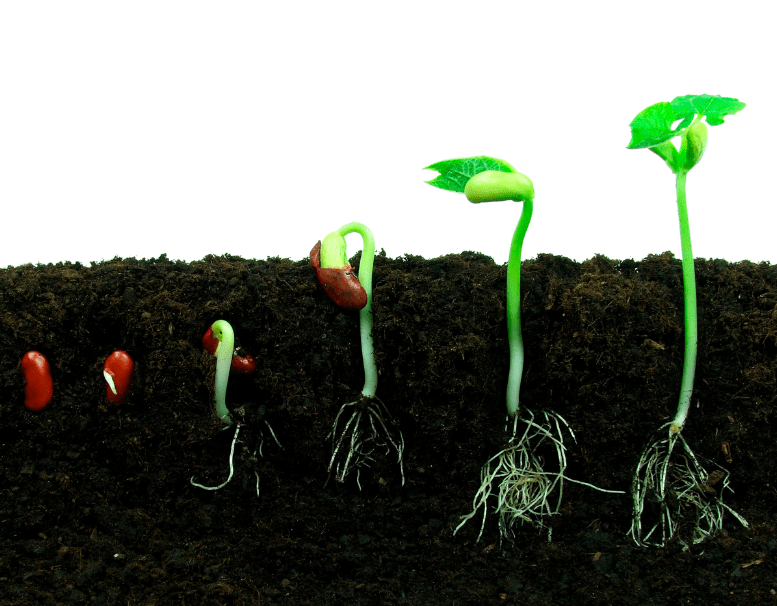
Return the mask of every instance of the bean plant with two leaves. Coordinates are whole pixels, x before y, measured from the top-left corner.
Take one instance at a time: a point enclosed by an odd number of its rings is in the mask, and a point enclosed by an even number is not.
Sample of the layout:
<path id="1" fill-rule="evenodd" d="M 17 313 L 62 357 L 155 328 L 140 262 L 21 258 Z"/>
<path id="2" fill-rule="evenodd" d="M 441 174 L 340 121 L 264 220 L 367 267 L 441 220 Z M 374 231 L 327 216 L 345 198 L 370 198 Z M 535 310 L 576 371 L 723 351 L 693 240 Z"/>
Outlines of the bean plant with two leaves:
<path id="1" fill-rule="evenodd" d="M 663 547 L 675 534 L 679 520 L 689 515 L 694 517 L 691 539 L 694 545 L 722 529 L 724 512 L 729 512 L 746 527 L 748 522 L 722 501 L 724 494 L 731 491 L 728 471 L 712 462 L 717 469 L 709 473 L 681 435 L 691 405 L 697 353 L 697 309 L 695 277 L 686 194 L 687 173 L 699 163 L 706 149 L 708 137 L 707 125 L 714 126 L 722 124 L 725 117 L 743 109 L 746 105 L 737 99 L 703 94 L 680 96 L 671 101 L 654 104 L 641 111 L 630 124 L 632 136 L 628 149 L 650 149 L 664 160 L 676 177 L 676 195 L 680 226 L 684 299 L 684 359 L 678 408 L 674 419 L 659 429 L 660 437 L 650 442 L 639 460 L 632 483 L 633 517 L 630 533 L 637 545 Z M 679 151 L 671 140 L 677 137 L 681 139 Z M 644 518 L 651 518 L 647 525 Z"/>
<path id="2" fill-rule="evenodd" d="M 506 396 L 508 440 L 505 447 L 481 468 L 481 484 L 474 498 L 472 512 L 463 517 L 454 534 L 483 507 L 483 516 L 478 541 L 482 535 L 490 497 L 495 483 L 497 487 L 495 512 L 499 514 L 500 537 L 512 536 L 512 527 L 518 521 L 531 523 L 551 531 L 544 521 L 545 517 L 557 514 L 561 505 L 565 480 L 581 484 L 606 492 L 622 492 L 604 490 L 590 484 L 572 479 L 564 475 L 567 465 L 564 432 L 568 431 L 574 441 L 574 434 L 562 416 L 546 410 L 536 415 L 530 410 L 520 408 L 519 400 L 524 361 L 524 347 L 521 328 L 520 274 L 522 245 L 533 214 L 534 189 L 532 181 L 505 161 L 483 156 L 438 162 L 426 168 L 441 173 L 427 183 L 439 188 L 464 194 L 473 203 L 511 200 L 523 203 L 522 212 L 513 236 L 508 261 L 506 287 L 507 328 L 510 360 Z M 555 469 L 547 470 L 542 454 L 555 457 Z"/>

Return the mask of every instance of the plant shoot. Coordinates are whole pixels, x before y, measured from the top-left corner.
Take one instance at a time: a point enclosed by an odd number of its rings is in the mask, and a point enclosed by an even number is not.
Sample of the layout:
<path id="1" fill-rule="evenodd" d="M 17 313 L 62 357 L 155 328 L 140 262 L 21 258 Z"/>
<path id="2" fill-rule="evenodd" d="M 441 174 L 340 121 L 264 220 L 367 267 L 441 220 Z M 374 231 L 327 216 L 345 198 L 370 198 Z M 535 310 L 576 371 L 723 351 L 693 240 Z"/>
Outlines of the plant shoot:
<path id="1" fill-rule="evenodd" d="M 678 518 L 689 512 L 696 516 L 691 541 L 695 544 L 721 529 L 723 512 L 727 510 L 746 526 L 746 521 L 722 502 L 723 491 L 731 490 L 728 484 L 728 472 L 722 468 L 709 475 L 681 435 L 690 408 L 697 357 L 697 310 L 695 277 L 686 194 L 686 174 L 699 163 L 706 149 L 708 137 L 707 125 L 716 126 L 724 123 L 724 117 L 740 111 L 746 105 L 736 99 L 705 94 L 676 97 L 673 101 L 654 104 L 639 113 L 630 124 L 632 136 L 627 149 L 650 149 L 665 161 L 676 177 L 676 195 L 680 227 L 684 297 L 684 359 L 678 407 L 674 419 L 660 429 L 668 428 L 668 436 L 652 441 L 642 454 L 632 483 L 633 513 L 631 536 L 638 545 L 664 546 L 674 534 Z M 659 519 L 647 530 L 642 527 L 646 501 L 654 501 L 660 505 Z M 708 486 L 712 475 L 723 474 L 715 483 L 721 482 L 719 491 L 697 491 L 698 486 Z M 671 457 L 678 439 L 684 447 L 677 464 L 672 462 Z M 671 141 L 680 136 L 679 151 Z"/>
<path id="2" fill-rule="evenodd" d="M 343 482 L 351 470 L 357 469 L 357 483 L 360 487 L 360 468 L 369 466 L 376 448 L 385 448 L 387 454 L 392 446 L 397 453 L 402 481 L 404 485 L 403 459 L 404 439 L 384 403 L 376 397 L 378 374 L 374 358 L 374 348 L 372 336 L 372 277 L 375 247 L 373 235 L 367 226 L 356 222 L 352 222 L 329 234 L 311 250 L 310 261 L 324 290 L 337 305 L 346 310 L 359 310 L 360 334 L 363 364 L 365 379 L 360 399 L 343 404 L 336 416 L 331 433 L 333 450 L 328 469 L 329 474 L 334 469 L 336 482 Z M 351 233 L 357 233 L 362 237 L 363 246 L 358 277 L 348 263 L 345 236 Z M 338 426 L 344 411 L 353 410 L 338 435 Z"/>
<path id="3" fill-rule="evenodd" d="M 567 429 L 574 440 L 574 434 L 560 415 L 545 410 L 539 419 L 529 410 L 525 416 L 520 416 L 519 398 L 524 362 L 524 348 L 521 329 L 520 304 L 520 278 L 522 245 L 532 217 L 534 194 L 533 182 L 505 161 L 483 156 L 439 162 L 426 168 L 441 173 L 427 183 L 439 188 L 465 194 L 470 202 L 514 201 L 522 203 L 522 211 L 512 239 L 508 261 L 506 290 L 507 308 L 507 327 L 510 361 L 506 397 L 508 424 L 512 429 L 507 446 L 484 465 L 481 472 L 481 485 L 473 501 L 473 511 L 463 517 L 455 533 L 482 508 L 484 514 L 478 541 L 484 529 L 488 500 L 495 482 L 499 486 L 495 511 L 500 514 L 500 536 L 504 538 L 512 533 L 512 527 L 518 520 L 534 523 L 543 528 L 543 517 L 558 513 L 562 498 L 564 480 L 578 482 L 563 475 L 567 465 L 562 429 Z M 546 451 L 557 460 L 558 471 L 545 471 L 542 453 Z"/>
<path id="4" fill-rule="evenodd" d="M 217 416 L 228 426 L 232 424 L 232 417 L 226 405 L 226 392 L 233 355 L 234 347 L 234 333 L 230 324 L 224 320 L 217 320 L 211 327 L 214 337 L 219 341 L 215 354 L 217 358 L 215 381 L 215 408 Z"/>
<path id="5" fill-rule="evenodd" d="M 202 339 L 202 344 L 207 352 L 217 357 L 215 381 L 215 409 L 218 416 L 226 425 L 225 429 L 229 428 L 233 422 L 232 416 L 226 405 L 226 392 L 230 371 L 234 371 L 240 374 L 250 374 L 256 369 L 256 361 L 251 355 L 239 356 L 234 345 L 235 340 L 233 328 L 226 320 L 217 320 L 206 332 Z M 231 480 L 234 474 L 234 454 L 240 430 L 245 424 L 237 421 L 229 455 L 229 475 L 223 483 L 215 486 L 208 486 L 194 482 L 194 475 L 189 481 L 195 487 L 211 491 L 219 490 L 227 485 Z M 261 457 L 264 441 L 264 432 L 258 429 L 259 443 L 255 450 L 249 454 L 249 460 L 256 461 L 257 451 Z M 256 495 L 260 496 L 260 480 L 258 471 L 254 471 L 256 479 Z M 263 419 L 276 443 L 281 446 L 270 424 Z"/>

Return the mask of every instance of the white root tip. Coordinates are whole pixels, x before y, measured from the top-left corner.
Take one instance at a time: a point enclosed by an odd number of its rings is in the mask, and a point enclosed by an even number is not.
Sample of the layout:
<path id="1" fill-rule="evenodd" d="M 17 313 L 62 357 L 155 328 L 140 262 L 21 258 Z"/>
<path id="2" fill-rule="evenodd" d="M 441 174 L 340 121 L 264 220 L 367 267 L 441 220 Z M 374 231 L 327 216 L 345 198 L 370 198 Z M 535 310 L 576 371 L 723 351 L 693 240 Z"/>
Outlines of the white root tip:
<path id="1" fill-rule="evenodd" d="M 116 389 L 113 377 L 107 370 L 103 370 L 104 377 L 114 395 L 118 395 L 117 389 Z"/>

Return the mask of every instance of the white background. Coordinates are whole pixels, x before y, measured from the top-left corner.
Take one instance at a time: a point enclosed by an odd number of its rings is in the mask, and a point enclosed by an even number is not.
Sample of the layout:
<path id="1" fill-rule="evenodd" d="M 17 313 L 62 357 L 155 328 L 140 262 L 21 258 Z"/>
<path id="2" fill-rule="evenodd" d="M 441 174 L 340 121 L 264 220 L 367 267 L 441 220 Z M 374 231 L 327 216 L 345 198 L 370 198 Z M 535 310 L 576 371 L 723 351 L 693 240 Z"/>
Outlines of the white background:
<path id="1" fill-rule="evenodd" d="M 423 182 L 436 176 L 422 168 L 439 160 L 483 154 L 505 159 L 533 180 L 536 192 L 534 218 L 525 243 L 524 258 L 551 252 L 581 261 L 598 252 L 620 260 L 680 249 L 673 173 L 648 150 L 627 150 L 630 120 L 645 106 L 686 94 L 712 93 L 739 98 L 749 106 L 710 131 L 706 157 L 688 176 L 688 199 L 695 257 L 777 262 L 775 172 L 775 38 L 768 3 L 745 0 L 733 3 L 666 1 L 639 2 L 479 1 L 182 2 L 36 1 L 0 4 L 0 266 L 161 255 L 191 261 L 212 253 L 263 259 L 270 256 L 304 259 L 315 242 L 347 221 L 365 222 L 390 257 L 411 254 L 432 257 L 474 249 L 505 263 L 520 206 L 510 203 L 471 206 L 462 195 L 436 190 Z M 362 246 L 356 235 L 348 237 L 351 256 Z"/>

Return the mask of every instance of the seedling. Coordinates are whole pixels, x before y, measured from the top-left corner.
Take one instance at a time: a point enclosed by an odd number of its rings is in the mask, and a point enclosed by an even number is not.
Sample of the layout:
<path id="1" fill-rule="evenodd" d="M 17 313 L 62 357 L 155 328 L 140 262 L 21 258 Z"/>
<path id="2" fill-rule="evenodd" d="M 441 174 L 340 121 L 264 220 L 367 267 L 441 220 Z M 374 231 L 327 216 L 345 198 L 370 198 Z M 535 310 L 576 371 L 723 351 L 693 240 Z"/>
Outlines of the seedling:
<path id="1" fill-rule="evenodd" d="M 129 393 L 134 372 L 134 363 L 129 355 L 125 351 L 117 350 L 112 353 L 106 360 L 104 364 L 103 374 L 106 382 L 106 396 L 108 401 L 116 405 L 122 404 L 126 399 Z"/>
<path id="2" fill-rule="evenodd" d="M 343 404 L 337 414 L 329 436 L 332 440 L 332 456 L 327 470 L 331 474 L 334 468 L 336 482 L 343 482 L 350 471 L 357 469 L 357 484 L 361 490 L 360 469 L 370 465 L 376 448 L 385 448 L 387 455 L 392 447 L 396 450 L 402 479 L 404 485 L 403 458 L 404 440 L 385 404 L 376 397 L 378 377 L 377 368 L 374 360 L 372 332 L 372 276 L 375 246 L 373 235 L 367 226 L 353 221 L 328 235 L 311 250 L 310 261 L 323 288 L 336 304 L 347 310 L 359 310 L 361 346 L 365 379 L 360 399 Z M 355 232 L 362 237 L 363 245 L 358 278 L 354 273 L 347 260 L 346 235 Z M 338 433 L 339 422 L 345 417 L 349 418 Z M 342 413 L 351 410 L 350 416 Z"/>
<path id="3" fill-rule="evenodd" d="M 439 188 L 465 194 L 471 203 L 512 200 L 523 203 L 522 212 L 513 236 L 508 260 L 506 294 L 507 304 L 507 326 L 510 361 L 506 396 L 507 416 L 506 430 L 513 425 L 506 447 L 487 462 L 481 470 L 481 484 L 473 501 L 473 511 L 463 517 L 454 534 L 483 507 L 483 518 L 478 539 L 482 536 L 487 512 L 487 503 L 495 481 L 499 487 L 495 511 L 500 514 L 499 526 L 501 538 L 512 535 L 512 527 L 517 521 L 533 523 L 545 529 L 544 518 L 558 513 L 562 499 L 564 479 L 601 490 L 589 484 L 572 480 L 564 475 L 567 466 L 563 430 L 568 430 L 574 441 L 574 434 L 562 416 L 545 410 L 537 417 L 527 409 L 525 416 L 519 416 L 519 399 L 524 357 L 520 312 L 520 277 L 522 245 L 532 216 L 534 193 L 532 181 L 505 161 L 483 156 L 439 162 L 426 168 L 441 173 L 428 183 Z M 556 456 L 558 471 L 545 471 L 541 453 L 547 450 Z"/>
<path id="4" fill-rule="evenodd" d="M 46 357 L 42 354 L 36 351 L 29 351 L 22 357 L 21 364 L 21 370 L 26 380 L 25 391 L 25 405 L 28 410 L 35 411 L 39 411 L 45 409 L 50 402 L 53 396 L 53 382 L 49 363 Z"/>
<path id="5" fill-rule="evenodd" d="M 203 337 L 202 342 L 205 350 L 217 357 L 215 384 L 215 405 L 216 413 L 219 417 L 228 427 L 232 425 L 233 419 L 226 405 L 226 391 L 230 370 L 245 374 L 249 374 L 255 370 L 256 362 L 252 356 L 238 356 L 234 347 L 234 332 L 230 324 L 224 320 L 217 320 L 208 330 Z M 238 441 L 238 435 L 243 423 L 238 422 L 235 426 L 235 431 L 231 445 L 229 459 L 229 476 L 222 484 L 210 487 L 194 482 L 194 475 L 189 482 L 196 487 L 212 491 L 219 490 L 228 484 L 233 477 L 234 469 L 233 463 L 235 447 Z M 264 440 L 264 433 L 259 430 L 260 440 L 256 450 L 251 455 L 254 460 L 257 452 L 261 457 Z M 258 474 L 255 470 L 257 497 L 260 493 L 260 480 Z M 269 423 L 264 420 L 275 442 L 281 447 Z"/>
<path id="6" fill-rule="evenodd" d="M 708 134 L 706 125 L 715 126 L 722 124 L 725 116 L 733 114 L 744 108 L 745 104 L 736 99 L 705 94 L 676 97 L 673 101 L 654 104 L 639 113 L 630 124 L 632 133 L 629 149 L 648 148 L 664 160 L 676 177 L 676 194 L 680 226 L 684 296 L 684 358 L 679 402 L 675 419 L 658 429 L 661 434 L 668 426 L 668 434 L 652 441 L 642 454 L 632 482 L 633 518 L 630 534 L 639 546 L 651 545 L 661 547 L 674 535 L 678 520 L 689 514 L 696 516 L 691 538 L 694 545 L 721 530 L 724 511 L 729 511 L 747 528 L 747 522 L 723 502 L 724 491 L 732 491 L 728 482 L 729 472 L 712 462 L 717 469 L 709 474 L 681 435 L 690 408 L 697 354 L 697 311 L 694 266 L 686 197 L 686 175 L 700 160 L 706 149 Z M 642 527 L 646 502 L 655 503 L 659 509 L 658 519 L 647 531 Z M 671 459 L 678 440 L 683 450 Z M 679 151 L 671 141 L 676 137 L 682 138 Z"/>
<path id="7" fill-rule="evenodd" d="M 230 324 L 224 320 L 217 320 L 211 327 L 213 334 L 218 341 L 217 349 L 214 353 L 217 358 L 215 381 L 215 408 L 217 416 L 228 426 L 233 422 L 230 412 L 226 405 L 226 392 L 234 348 L 234 332 Z"/>

